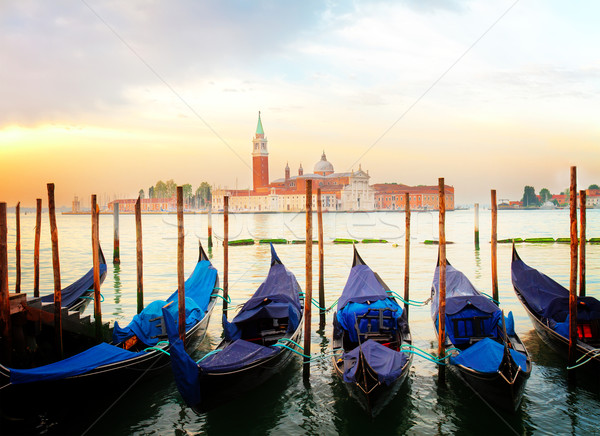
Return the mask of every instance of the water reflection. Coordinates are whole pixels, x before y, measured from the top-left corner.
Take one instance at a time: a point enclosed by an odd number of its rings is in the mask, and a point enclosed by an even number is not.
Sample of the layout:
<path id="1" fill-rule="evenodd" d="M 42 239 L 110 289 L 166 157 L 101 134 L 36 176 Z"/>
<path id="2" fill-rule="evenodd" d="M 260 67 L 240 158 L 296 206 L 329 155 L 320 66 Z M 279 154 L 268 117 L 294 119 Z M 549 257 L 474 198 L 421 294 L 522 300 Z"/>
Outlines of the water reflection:
<path id="1" fill-rule="evenodd" d="M 120 268 L 120 264 L 113 264 L 113 278 L 114 300 L 115 305 L 113 311 L 113 315 L 119 317 L 123 314 L 123 310 L 120 303 L 121 301 L 121 281 L 120 274 L 121 270 Z"/>

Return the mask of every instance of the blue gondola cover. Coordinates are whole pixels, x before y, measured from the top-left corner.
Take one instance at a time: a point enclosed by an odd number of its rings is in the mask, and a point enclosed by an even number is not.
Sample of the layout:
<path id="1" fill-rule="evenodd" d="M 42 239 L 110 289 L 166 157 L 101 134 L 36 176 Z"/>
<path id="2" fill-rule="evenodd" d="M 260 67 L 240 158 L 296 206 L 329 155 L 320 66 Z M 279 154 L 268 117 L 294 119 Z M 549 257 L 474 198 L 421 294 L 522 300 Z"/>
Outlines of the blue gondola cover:
<path id="1" fill-rule="evenodd" d="M 494 373 L 498 371 L 501 362 L 504 354 L 504 345 L 488 338 L 479 341 L 460 353 L 456 356 L 450 358 L 450 363 L 458 365 L 462 365 L 480 372 L 489 373 Z M 510 353 L 516 364 L 524 370 L 527 368 L 527 361 L 525 355 L 510 348 Z"/>
<path id="2" fill-rule="evenodd" d="M 170 344 L 170 357 L 173 374 L 179 391 L 187 404 L 192 407 L 201 402 L 201 396 L 200 385 L 198 376 L 199 372 L 198 366 L 185 350 L 184 344 L 178 334 L 178 329 L 176 320 L 169 310 L 163 309 L 163 315 Z"/>
<path id="3" fill-rule="evenodd" d="M 201 361 L 199 365 L 202 370 L 212 372 L 220 372 L 236 370 L 247 366 L 259 360 L 275 355 L 280 349 L 264 346 L 243 340 L 238 339 L 222 350 L 209 356 L 205 359 Z"/>
<path id="4" fill-rule="evenodd" d="M 78 375 L 83 374 L 101 366 L 126 360 L 145 353 L 143 351 L 138 353 L 133 352 L 116 347 L 105 343 L 101 343 L 83 352 L 69 358 L 47 365 L 30 369 L 10 369 L 10 382 L 14 384 L 56 380 Z"/>
<path id="5" fill-rule="evenodd" d="M 61 290 L 61 303 L 63 307 L 69 307 L 74 303 L 89 290 L 93 288 L 94 284 L 93 267 L 86 274 L 70 285 Z M 101 263 L 99 267 L 101 280 L 102 282 L 107 273 L 107 264 Z M 54 293 L 41 297 L 41 301 L 48 303 L 54 301 Z"/>
<path id="6" fill-rule="evenodd" d="M 253 320 L 273 318 L 289 318 L 287 332 L 293 332 L 298 327 L 301 315 L 301 307 L 299 297 L 301 289 L 293 273 L 284 266 L 279 259 L 272 245 L 271 246 L 272 261 L 269 272 L 265 280 L 259 287 L 252 297 L 247 301 L 233 320 L 229 322 L 223 316 L 223 323 L 226 338 L 232 340 L 241 339 L 241 329 L 239 325 Z"/>
<path id="7" fill-rule="evenodd" d="M 345 382 L 352 383 L 357 381 L 355 378 L 358 365 L 359 353 L 362 352 L 368 364 L 376 373 L 380 382 L 389 385 L 395 381 L 400 375 L 404 366 L 408 359 L 406 354 L 395 351 L 373 340 L 369 339 L 360 346 L 343 355 L 344 363 L 344 371 L 343 378 Z"/>
<path id="8" fill-rule="evenodd" d="M 166 309 L 172 314 L 178 327 L 178 294 L 176 290 L 166 301 L 156 300 L 144 308 L 142 312 L 134 316 L 133 320 L 125 327 L 121 327 L 115 322 L 113 334 L 113 343 L 120 343 L 135 335 L 146 345 L 155 345 L 160 340 L 156 337 L 162 332 L 160 323 L 149 321 L 162 316 L 162 307 L 171 302 L 175 302 Z M 192 327 L 204 317 L 213 291 L 217 275 L 217 271 L 208 260 L 198 262 L 192 274 L 185 282 L 186 324 L 186 330 Z"/>
<path id="9" fill-rule="evenodd" d="M 569 338 L 569 290 L 564 287 L 549 277 L 524 263 L 520 258 L 512 260 L 511 270 L 513 283 L 518 289 L 530 308 L 546 321 L 548 326 L 564 337 Z M 577 297 L 577 318 L 578 324 L 600 319 L 600 303 L 595 297 Z"/>

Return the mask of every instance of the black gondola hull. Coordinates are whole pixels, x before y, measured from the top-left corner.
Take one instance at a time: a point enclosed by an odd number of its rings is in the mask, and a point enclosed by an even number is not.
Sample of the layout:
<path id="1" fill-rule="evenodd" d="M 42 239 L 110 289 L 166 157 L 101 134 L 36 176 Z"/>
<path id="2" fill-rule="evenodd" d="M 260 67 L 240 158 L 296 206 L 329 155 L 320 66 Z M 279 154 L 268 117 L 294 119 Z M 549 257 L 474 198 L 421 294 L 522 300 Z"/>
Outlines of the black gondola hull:
<path id="1" fill-rule="evenodd" d="M 199 369 L 199 381 L 201 402 L 193 405 L 193 409 L 200 413 L 208 411 L 261 385 L 276 374 L 281 372 L 297 354 L 283 347 L 277 354 L 268 358 L 251 364 L 246 367 L 234 371 L 222 372 L 207 372 Z M 293 334 L 288 338 L 297 343 L 302 339 L 302 322 Z M 216 349 L 223 348 L 227 342 L 222 342 Z M 290 348 L 301 351 L 290 342 Z"/>

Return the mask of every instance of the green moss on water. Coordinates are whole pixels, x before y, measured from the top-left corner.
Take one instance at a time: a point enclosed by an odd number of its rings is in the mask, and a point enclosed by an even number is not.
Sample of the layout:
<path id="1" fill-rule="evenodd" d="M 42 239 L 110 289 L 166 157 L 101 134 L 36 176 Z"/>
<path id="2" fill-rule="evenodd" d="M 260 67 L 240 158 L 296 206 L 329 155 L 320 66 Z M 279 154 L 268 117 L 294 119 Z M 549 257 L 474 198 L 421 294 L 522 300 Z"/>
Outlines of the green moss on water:
<path id="1" fill-rule="evenodd" d="M 529 243 L 553 243 L 555 242 L 554 238 L 548 237 L 543 237 L 541 238 L 528 238 L 524 239 L 524 242 Z"/>
<path id="2" fill-rule="evenodd" d="M 570 238 L 557 238 L 555 242 L 560 243 L 570 243 Z"/>
<path id="3" fill-rule="evenodd" d="M 347 239 L 341 238 L 337 238 L 333 240 L 334 245 L 335 244 L 348 244 L 359 243 L 359 241 L 354 239 Z"/>
<path id="4" fill-rule="evenodd" d="M 388 241 L 383 239 L 364 239 L 363 238 L 362 243 L 388 243 Z"/>
<path id="5" fill-rule="evenodd" d="M 291 244 L 306 244 L 306 240 L 293 240 L 292 239 Z M 318 244 L 318 240 L 313 240 L 312 243 L 314 244 Z"/>
<path id="6" fill-rule="evenodd" d="M 261 244 L 269 244 L 267 243 L 276 244 L 286 244 L 289 242 L 285 239 L 262 239 L 258 242 Z"/>
<path id="7" fill-rule="evenodd" d="M 523 239 L 521 238 L 509 238 L 507 239 L 503 239 L 496 241 L 499 243 L 512 243 L 514 240 L 514 243 L 522 243 L 523 241 Z"/>
<path id="8" fill-rule="evenodd" d="M 594 237 L 596 238 L 591 238 L 587 241 L 590 243 L 600 243 L 600 238 Z"/>
<path id="9" fill-rule="evenodd" d="M 238 240 L 232 240 L 228 242 L 228 245 L 231 246 L 239 246 L 250 245 L 254 245 L 254 240 L 252 239 L 242 239 Z"/>
<path id="10" fill-rule="evenodd" d="M 422 242 L 427 245 L 439 245 L 439 241 L 437 240 L 426 240 Z M 453 242 L 451 241 L 446 241 L 446 244 L 453 244 Z"/>

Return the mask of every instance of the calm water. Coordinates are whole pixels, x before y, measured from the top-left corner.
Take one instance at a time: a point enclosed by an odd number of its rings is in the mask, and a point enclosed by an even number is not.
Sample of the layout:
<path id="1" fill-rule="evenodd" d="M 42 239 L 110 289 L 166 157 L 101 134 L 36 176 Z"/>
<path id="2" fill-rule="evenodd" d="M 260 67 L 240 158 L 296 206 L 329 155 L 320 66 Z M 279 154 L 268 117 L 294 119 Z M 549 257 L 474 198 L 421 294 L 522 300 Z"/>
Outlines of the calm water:
<path id="1" fill-rule="evenodd" d="M 533 368 L 519 413 L 499 416 L 471 395 L 470 391 L 449 378 L 445 389 L 437 386 L 437 366 L 416 356 L 408 382 L 378 418 L 371 420 L 334 377 L 329 358 L 312 364 L 309 383 L 303 382 L 301 358 L 264 386 L 207 414 L 197 415 L 183 404 L 169 372 L 163 378 L 133 387 L 101 420 L 95 422 L 103 411 L 90 409 L 76 426 L 61 422 L 50 428 L 54 432 L 80 432 L 90 427 L 90 434 L 453 434 L 586 434 L 599 431 L 600 403 L 597 391 L 583 386 L 569 387 L 566 382 L 566 362 L 541 343 L 512 289 L 510 278 L 511 245 L 498 244 L 498 264 L 501 307 L 514 312 L 516 328 L 531 353 Z M 362 258 L 397 292 L 402 294 L 404 278 L 404 213 L 334 214 L 324 214 L 325 241 L 340 237 L 388 239 L 388 244 L 357 245 Z M 480 251 L 473 248 L 473 211 L 448 212 L 446 229 L 448 261 L 466 274 L 480 290 L 491 293 L 490 211 L 480 210 Z M 176 288 L 176 215 L 144 216 L 143 225 L 145 302 L 164 298 Z M 127 323 L 136 311 L 135 217 L 121 214 L 121 266 L 110 266 L 102 290 L 105 300 L 102 306 L 104 320 Z M 412 224 L 410 282 L 411 299 L 423 301 L 428 298 L 437 255 L 437 246 L 424 245 L 421 241 L 437 237 L 438 213 L 414 213 Z M 78 278 L 92 264 L 90 216 L 58 216 L 62 286 Z M 521 237 L 569 237 L 569 210 L 545 211 L 499 211 L 498 238 Z M 230 294 L 235 304 L 244 302 L 264 279 L 269 267 L 269 246 L 230 247 Z M 243 214 L 230 217 L 230 237 L 305 239 L 305 214 Z M 525 262 L 542 270 L 569 287 L 569 244 L 518 244 L 519 253 Z M 325 283 L 327 308 L 339 297 L 352 264 L 352 246 L 325 244 Z M 428 306 L 410 308 L 410 323 L 415 345 L 434 354 L 437 348 Z M 25 292 L 33 287 L 33 246 L 35 215 L 22 215 L 22 288 Z M 207 216 L 186 214 L 186 275 L 191 272 L 196 262 L 198 238 L 206 245 Z M 278 245 L 278 255 L 305 288 L 305 245 Z M 43 216 L 41 263 L 41 288 L 47 292 L 53 290 L 48 216 Z M 600 296 L 600 245 L 587 245 L 587 294 Z M 319 331 L 318 311 L 313 308 L 312 333 L 312 354 L 330 351 L 331 311 L 324 331 Z M 193 357 L 198 358 L 218 344 L 221 333 L 221 308 L 214 311 L 207 336 Z M 105 215 L 100 218 L 100 235 L 107 259 L 112 257 L 113 216 Z M 600 237 L 600 210 L 587 211 L 587 237 Z M 14 286 L 14 215 L 9 215 L 9 243 L 10 287 Z M 218 241 L 211 260 L 222 275 L 223 249 Z M 318 294 L 318 248 L 314 245 L 313 294 Z M 222 216 L 213 216 L 214 235 L 222 236 Z M 316 214 L 312 224 L 316 233 Z"/>

